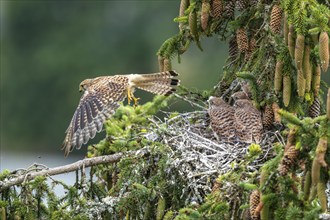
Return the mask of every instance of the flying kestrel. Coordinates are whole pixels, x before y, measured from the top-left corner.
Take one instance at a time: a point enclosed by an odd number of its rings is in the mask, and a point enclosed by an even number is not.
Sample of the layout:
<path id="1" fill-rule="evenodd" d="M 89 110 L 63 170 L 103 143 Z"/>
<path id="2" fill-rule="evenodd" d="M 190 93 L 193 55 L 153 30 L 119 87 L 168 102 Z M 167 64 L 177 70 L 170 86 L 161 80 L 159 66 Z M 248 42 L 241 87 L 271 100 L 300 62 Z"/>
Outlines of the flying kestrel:
<path id="1" fill-rule="evenodd" d="M 258 109 L 255 108 L 251 100 L 250 101 L 244 92 L 239 92 L 232 95 L 235 101 L 234 107 L 235 107 L 236 134 L 239 139 L 240 140 L 247 143 L 260 143 L 263 133 L 263 129 L 261 113 Z"/>
<path id="2" fill-rule="evenodd" d="M 209 102 L 209 106 L 208 113 L 210 117 L 210 125 L 212 129 L 216 136 L 223 140 L 234 140 L 235 136 L 235 111 L 232 106 L 225 102 L 222 98 L 216 97 L 211 96 L 208 101 Z"/>
<path id="3" fill-rule="evenodd" d="M 78 149 L 90 139 L 94 138 L 96 133 L 101 131 L 103 124 L 115 111 L 120 106 L 120 102 L 124 100 L 127 96 L 129 104 L 133 100 L 135 105 L 137 105 L 138 98 L 133 95 L 135 88 L 138 88 L 155 94 L 168 96 L 176 90 L 175 87 L 179 85 L 179 80 L 174 78 L 174 77 L 178 75 L 175 71 L 168 71 L 164 72 L 147 74 L 135 74 L 125 75 L 103 76 L 85 80 L 80 83 L 79 90 L 84 92 L 82 96 L 68 128 L 66 131 L 66 136 L 62 146 L 65 151 L 65 157 L 76 147 Z"/>

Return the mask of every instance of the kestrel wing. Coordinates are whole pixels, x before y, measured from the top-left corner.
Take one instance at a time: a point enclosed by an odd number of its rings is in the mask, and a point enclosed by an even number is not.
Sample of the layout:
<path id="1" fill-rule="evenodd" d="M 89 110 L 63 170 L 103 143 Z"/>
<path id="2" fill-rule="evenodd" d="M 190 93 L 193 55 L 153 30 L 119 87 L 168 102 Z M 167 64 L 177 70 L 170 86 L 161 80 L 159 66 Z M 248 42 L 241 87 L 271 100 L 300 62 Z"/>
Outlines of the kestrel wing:
<path id="1" fill-rule="evenodd" d="M 123 84 L 112 82 L 110 81 L 107 85 L 99 87 L 95 89 L 91 90 L 87 90 L 81 98 L 78 106 L 75 112 L 68 128 L 66 132 L 66 137 L 61 148 L 65 150 L 65 157 L 76 147 L 78 149 L 90 139 L 95 137 L 96 132 L 100 132 L 106 119 L 110 117 L 120 105 L 119 103 L 125 99 L 126 95 L 126 86 Z"/>

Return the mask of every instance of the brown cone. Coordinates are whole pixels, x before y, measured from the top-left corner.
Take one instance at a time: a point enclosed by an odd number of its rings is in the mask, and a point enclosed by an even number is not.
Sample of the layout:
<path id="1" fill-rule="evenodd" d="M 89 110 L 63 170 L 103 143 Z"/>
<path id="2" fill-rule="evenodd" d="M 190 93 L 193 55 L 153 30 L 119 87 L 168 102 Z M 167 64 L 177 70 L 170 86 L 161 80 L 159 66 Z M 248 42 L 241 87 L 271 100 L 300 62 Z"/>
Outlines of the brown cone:
<path id="1" fill-rule="evenodd" d="M 310 92 L 311 89 L 312 73 L 311 65 L 310 60 L 310 46 L 308 45 L 306 45 L 305 48 L 303 62 L 302 68 L 305 80 L 306 80 L 306 84 L 305 86 L 306 92 Z"/>
<path id="2" fill-rule="evenodd" d="M 224 17 L 229 18 L 233 18 L 235 13 L 235 0 L 231 0 L 227 1 L 224 7 L 224 11 L 223 13 Z"/>
<path id="3" fill-rule="evenodd" d="M 266 105 L 266 106 L 263 113 L 262 121 L 264 129 L 269 130 L 271 129 L 274 121 L 274 113 L 271 105 Z"/>
<path id="4" fill-rule="evenodd" d="M 217 18 L 217 19 L 221 18 L 224 8 L 223 10 L 223 1 L 221 0 L 213 0 L 212 2 L 211 13 L 212 17 Z"/>
<path id="5" fill-rule="evenodd" d="M 246 9 L 249 5 L 248 6 L 248 1 L 246 0 L 237 0 L 236 3 L 236 8 L 240 11 L 242 11 Z"/>
<path id="6" fill-rule="evenodd" d="M 278 171 L 279 169 L 279 174 L 283 176 L 287 174 L 290 169 L 294 164 L 298 155 L 299 151 L 300 150 L 295 149 L 295 146 L 293 145 L 291 145 L 285 152 L 281 162 Z"/>
<path id="7" fill-rule="evenodd" d="M 313 74 L 312 83 L 312 87 L 314 94 L 314 96 L 318 96 L 318 95 L 320 88 L 321 74 L 321 70 L 320 65 L 317 65 L 317 66 L 313 68 Z"/>
<path id="8" fill-rule="evenodd" d="M 297 88 L 298 96 L 300 97 L 304 97 L 305 93 L 306 80 L 305 80 L 302 70 L 298 70 L 297 73 Z"/>
<path id="9" fill-rule="evenodd" d="M 248 39 L 246 30 L 243 28 L 239 28 L 236 32 L 236 39 L 238 47 L 239 50 L 243 53 L 247 52 L 248 50 Z"/>
<path id="10" fill-rule="evenodd" d="M 314 118 L 319 116 L 320 114 L 320 101 L 317 96 L 316 98 L 315 96 L 315 98 L 312 104 L 309 108 L 308 113 L 309 117 L 310 117 Z"/>
<path id="11" fill-rule="evenodd" d="M 276 64 L 274 80 L 274 89 L 276 94 L 280 92 L 282 88 L 282 81 L 283 77 L 282 75 L 283 65 L 283 61 L 279 61 L 279 59 Z"/>
<path id="12" fill-rule="evenodd" d="M 260 194 L 258 190 L 254 190 L 250 195 L 249 203 L 250 207 L 250 215 L 252 219 L 258 219 L 259 217 L 256 212 L 256 208 L 257 208 L 260 202 Z"/>
<path id="13" fill-rule="evenodd" d="M 273 33 L 278 34 L 279 34 L 281 30 L 282 8 L 277 4 L 275 4 L 272 9 L 271 11 L 270 28 Z"/>

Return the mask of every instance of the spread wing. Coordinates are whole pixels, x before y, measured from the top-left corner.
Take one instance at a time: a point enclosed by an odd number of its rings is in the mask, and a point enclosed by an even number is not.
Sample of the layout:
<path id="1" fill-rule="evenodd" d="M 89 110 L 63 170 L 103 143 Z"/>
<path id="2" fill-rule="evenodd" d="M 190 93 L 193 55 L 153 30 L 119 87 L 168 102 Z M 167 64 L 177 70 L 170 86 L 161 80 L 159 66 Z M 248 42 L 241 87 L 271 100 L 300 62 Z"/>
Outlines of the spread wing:
<path id="1" fill-rule="evenodd" d="M 66 132 L 66 137 L 61 148 L 65 150 L 65 157 L 76 147 L 78 149 L 90 139 L 95 137 L 96 132 L 100 132 L 106 119 L 110 117 L 120 105 L 119 103 L 125 99 L 126 95 L 126 89 L 127 89 L 125 84 L 112 82 L 111 81 L 104 86 L 89 90 L 86 90 L 81 98 L 78 106 L 75 112 L 68 128 Z"/>

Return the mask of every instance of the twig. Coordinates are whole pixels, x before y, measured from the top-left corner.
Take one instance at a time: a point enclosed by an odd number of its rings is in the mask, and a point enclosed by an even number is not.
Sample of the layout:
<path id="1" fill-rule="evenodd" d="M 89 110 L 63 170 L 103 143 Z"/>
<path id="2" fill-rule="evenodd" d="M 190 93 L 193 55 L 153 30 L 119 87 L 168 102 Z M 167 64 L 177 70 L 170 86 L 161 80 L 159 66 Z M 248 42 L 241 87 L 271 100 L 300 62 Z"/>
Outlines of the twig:
<path id="1" fill-rule="evenodd" d="M 50 176 L 71 172 L 76 171 L 82 168 L 83 167 L 88 167 L 97 165 L 102 164 L 113 163 L 117 162 L 122 158 L 125 156 L 129 156 L 136 155 L 142 156 L 146 154 L 147 153 L 147 149 L 143 148 L 143 149 L 136 151 L 131 151 L 123 153 L 118 153 L 110 155 L 96 157 L 92 158 L 88 158 L 66 165 L 53 168 L 46 168 L 40 171 L 33 172 L 25 174 L 22 174 L 12 179 L 7 180 L 3 181 L 0 181 L 0 192 L 12 186 L 17 185 L 23 183 L 23 181 L 28 181 L 33 179 L 39 176 Z"/>
<path id="2" fill-rule="evenodd" d="M 192 105 L 197 106 L 197 107 L 202 109 L 207 110 L 207 108 L 196 103 L 191 101 L 191 100 L 188 99 L 175 93 L 172 94 L 178 98 L 182 99 L 187 102 L 191 104 Z"/>

